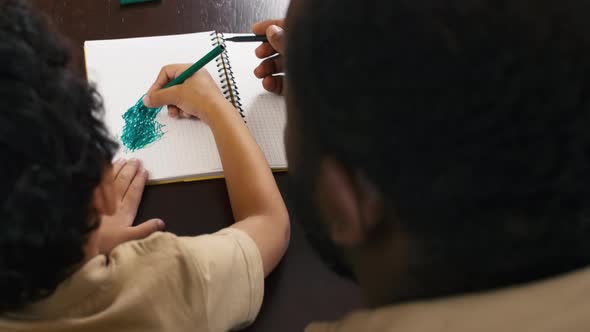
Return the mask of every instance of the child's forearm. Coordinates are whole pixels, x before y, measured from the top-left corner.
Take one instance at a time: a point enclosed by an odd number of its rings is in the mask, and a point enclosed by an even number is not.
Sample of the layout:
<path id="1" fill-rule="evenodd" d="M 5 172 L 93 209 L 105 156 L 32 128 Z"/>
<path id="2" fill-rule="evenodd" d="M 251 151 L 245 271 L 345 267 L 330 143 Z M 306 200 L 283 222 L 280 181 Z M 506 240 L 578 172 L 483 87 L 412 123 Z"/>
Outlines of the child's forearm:
<path id="1" fill-rule="evenodd" d="M 200 118 L 208 124 L 213 133 L 224 170 L 226 182 L 235 222 L 231 227 L 240 229 L 248 234 L 256 244 L 261 255 L 265 274 L 269 273 L 281 259 L 288 245 L 290 229 L 288 215 L 285 205 L 263 154 L 234 107 L 226 100 L 213 79 L 206 70 L 200 70 L 180 85 L 164 88 L 167 83 L 176 78 L 191 65 L 170 65 L 163 67 L 156 81 L 152 86 L 143 101 L 147 107 L 160 107 L 164 105 L 175 105 L 178 117 L 178 110 Z"/>
<path id="2" fill-rule="evenodd" d="M 286 211 L 283 201 L 265 157 L 236 110 L 230 103 L 221 104 L 222 109 L 212 114 L 209 120 L 209 124 L 215 139 L 222 163 L 234 216 L 236 220 L 241 220 L 254 215 L 267 215 L 282 214 Z"/>
<path id="3" fill-rule="evenodd" d="M 263 260 L 265 274 L 269 273 L 280 260 L 286 249 L 289 237 L 289 218 L 285 205 L 264 155 L 236 110 L 230 103 L 218 104 L 219 109 L 211 113 L 208 122 L 216 141 L 223 167 L 230 200 L 234 217 L 238 223 L 234 226 L 247 232 L 254 240 L 260 249 Z"/>

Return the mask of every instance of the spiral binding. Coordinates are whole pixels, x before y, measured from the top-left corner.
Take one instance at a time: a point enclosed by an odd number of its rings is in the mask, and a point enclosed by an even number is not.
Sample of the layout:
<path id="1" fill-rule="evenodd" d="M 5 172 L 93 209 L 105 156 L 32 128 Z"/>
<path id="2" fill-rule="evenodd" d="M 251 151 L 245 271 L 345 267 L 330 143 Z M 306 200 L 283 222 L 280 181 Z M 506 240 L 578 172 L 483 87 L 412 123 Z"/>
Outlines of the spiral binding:
<path id="1" fill-rule="evenodd" d="M 228 101 L 230 101 L 239 112 L 245 122 L 245 115 L 239 92 L 237 86 L 227 51 L 225 40 L 223 33 L 214 32 L 209 36 L 213 37 L 210 39 L 214 46 L 220 45 L 224 46 L 224 50 L 220 56 L 216 60 L 217 71 L 222 85 L 221 88 L 224 95 Z"/>

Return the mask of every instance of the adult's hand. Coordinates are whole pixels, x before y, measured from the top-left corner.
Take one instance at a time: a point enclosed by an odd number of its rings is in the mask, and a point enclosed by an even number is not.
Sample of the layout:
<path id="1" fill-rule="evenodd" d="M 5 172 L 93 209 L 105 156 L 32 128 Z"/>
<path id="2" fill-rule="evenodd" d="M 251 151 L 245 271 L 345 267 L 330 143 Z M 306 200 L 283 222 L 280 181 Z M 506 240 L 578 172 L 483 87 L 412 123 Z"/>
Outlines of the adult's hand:
<path id="1" fill-rule="evenodd" d="M 255 76 L 262 79 L 262 83 L 264 88 L 269 91 L 278 94 L 284 94 L 285 87 L 283 75 L 284 71 L 283 58 L 285 46 L 284 19 L 278 20 L 270 20 L 264 21 L 254 24 L 252 30 L 255 35 L 267 35 L 268 41 L 260 45 L 255 52 L 258 58 L 264 59 L 259 66 L 255 68 L 254 72 Z"/>

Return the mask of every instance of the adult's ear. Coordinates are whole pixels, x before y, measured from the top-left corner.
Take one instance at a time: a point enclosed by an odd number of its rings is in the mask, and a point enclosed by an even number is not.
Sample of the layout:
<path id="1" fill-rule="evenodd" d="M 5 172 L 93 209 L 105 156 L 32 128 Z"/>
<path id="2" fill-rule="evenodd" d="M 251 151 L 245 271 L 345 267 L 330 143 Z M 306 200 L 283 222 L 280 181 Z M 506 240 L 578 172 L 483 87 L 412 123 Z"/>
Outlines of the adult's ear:
<path id="1" fill-rule="evenodd" d="M 383 198 L 374 185 L 362 173 L 351 170 L 336 158 L 327 157 L 321 160 L 318 183 L 318 196 L 319 210 L 323 221 L 326 225 L 332 241 L 339 245 L 353 247 L 362 244 L 366 239 L 370 230 L 383 219 Z"/>

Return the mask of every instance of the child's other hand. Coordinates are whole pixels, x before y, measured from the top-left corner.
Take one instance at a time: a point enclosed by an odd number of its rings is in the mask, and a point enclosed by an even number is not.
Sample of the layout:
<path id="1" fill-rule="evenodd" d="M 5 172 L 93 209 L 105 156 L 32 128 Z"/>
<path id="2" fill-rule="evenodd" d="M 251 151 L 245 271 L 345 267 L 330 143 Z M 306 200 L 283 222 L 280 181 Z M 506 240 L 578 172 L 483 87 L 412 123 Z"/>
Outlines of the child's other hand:
<path id="1" fill-rule="evenodd" d="M 165 226 L 162 220 L 156 219 L 152 219 L 136 226 L 132 227 L 148 176 L 148 172 L 142 167 L 139 161 L 135 160 L 119 160 L 113 164 L 114 180 L 114 189 L 116 201 L 116 212 L 111 216 L 103 216 L 98 230 L 99 242 L 99 252 L 102 254 L 108 254 L 114 248 L 120 244 L 129 241 L 142 239 L 157 231 L 163 230 Z"/>
<path id="2" fill-rule="evenodd" d="M 259 66 L 255 68 L 254 73 L 256 77 L 263 79 L 262 83 L 264 88 L 269 91 L 281 95 L 285 92 L 283 76 L 272 76 L 276 74 L 284 74 L 284 69 L 283 58 L 285 47 L 284 20 L 270 20 L 259 22 L 253 25 L 252 30 L 255 35 L 266 35 L 269 42 L 262 43 L 255 51 L 257 57 L 264 59 Z"/>
<path id="3" fill-rule="evenodd" d="M 163 67 L 155 82 L 149 90 L 144 99 L 145 106 L 150 107 L 157 107 L 168 105 L 169 115 L 172 117 L 189 117 L 194 116 L 208 123 L 208 113 L 218 108 L 223 103 L 228 103 L 221 91 L 209 73 L 204 69 L 200 70 L 182 84 L 163 89 L 166 84 L 178 76 L 190 66 L 189 64 L 174 64 Z"/>

